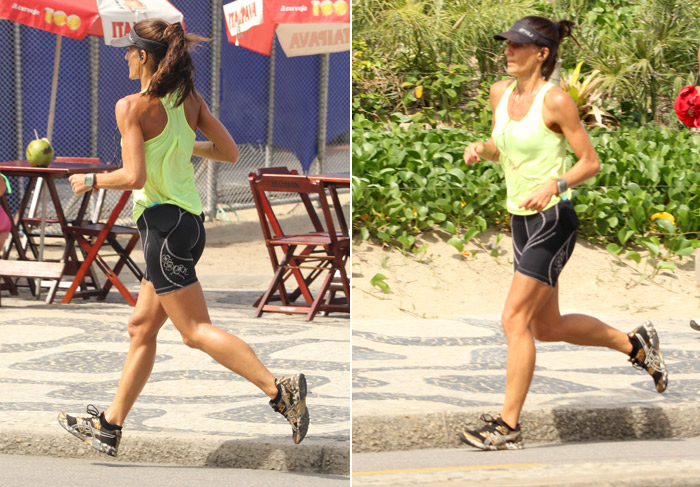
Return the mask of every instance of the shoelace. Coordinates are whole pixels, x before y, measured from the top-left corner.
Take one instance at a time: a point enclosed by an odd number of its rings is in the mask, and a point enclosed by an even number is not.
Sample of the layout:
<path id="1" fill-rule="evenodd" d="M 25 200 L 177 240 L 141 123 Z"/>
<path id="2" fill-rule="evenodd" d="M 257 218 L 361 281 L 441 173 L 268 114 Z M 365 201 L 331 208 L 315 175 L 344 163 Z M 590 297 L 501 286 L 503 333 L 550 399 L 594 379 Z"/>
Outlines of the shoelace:
<path id="1" fill-rule="evenodd" d="M 86 409 L 87 413 L 93 416 L 94 417 L 99 417 L 100 415 L 100 411 L 94 405 L 90 404 L 89 404 Z"/>
<path id="2" fill-rule="evenodd" d="M 657 351 L 655 348 L 651 348 L 650 353 L 645 354 L 645 358 L 644 363 L 647 368 L 652 367 L 656 370 L 660 370 L 661 366 L 661 360 Z"/>
<path id="3" fill-rule="evenodd" d="M 653 342 L 650 337 L 648 346 L 641 345 L 645 353 L 645 357 L 643 361 L 639 361 L 636 357 L 632 357 L 628 359 L 632 364 L 635 369 L 640 370 L 648 370 L 650 366 L 656 370 L 660 370 L 661 366 L 661 360 L 657 350 L 652 344 Z"/>
<path id="4" fill-rule="evenodd" d="M 491 415 L 487 413 L 480 415 L 480 420 L 488 424 L 491 424 L 496 422 L 496 419 L 491 416 Z"/>

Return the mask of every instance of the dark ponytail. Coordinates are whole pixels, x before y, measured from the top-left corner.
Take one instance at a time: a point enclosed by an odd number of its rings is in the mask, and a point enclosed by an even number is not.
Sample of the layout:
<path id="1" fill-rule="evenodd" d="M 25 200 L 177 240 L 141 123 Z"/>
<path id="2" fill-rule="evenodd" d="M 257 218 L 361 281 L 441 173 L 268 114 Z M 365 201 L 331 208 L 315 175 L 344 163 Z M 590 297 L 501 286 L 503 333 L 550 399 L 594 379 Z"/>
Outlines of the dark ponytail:
<path id="1" fill-rule="evenodd" d="M 181 105 L 188 96 L 194 91 L 195 67 L 189 52 L 200 42 L 211 40 L 195 34 L 186 34 L 180 23 L 170 24 L 161 20 L 154 19 L 139 22 L 133 26 L 139 37 L 167 44 L 167 50 L 163 52 L 156 52 L 150 53 L 154 58 L 157 67 L 145 94 L 157 98 L 161 98 L 172 93 L 177 93 L 176 106 Z"/>
<path id="2" fill-rule="evenodd" d="M 573 22 L 568 20 L 562 20 L 555 22 L 543 17 L 535 16 L 530 16 L 519 19 L 526 23 L 541 34 L 556 41 L 556 46 L 547 46 L 536 43 L 542 47 L 549 47 L 549 54 L 542 66 L 542 76 L 548 81 L 556 66 L 558 55 L 558 49 L 561 42 L 565 37 L 571 37 L 576 44 L 581 47 L 577 40 L 573 37 L 572 32 Z"/>

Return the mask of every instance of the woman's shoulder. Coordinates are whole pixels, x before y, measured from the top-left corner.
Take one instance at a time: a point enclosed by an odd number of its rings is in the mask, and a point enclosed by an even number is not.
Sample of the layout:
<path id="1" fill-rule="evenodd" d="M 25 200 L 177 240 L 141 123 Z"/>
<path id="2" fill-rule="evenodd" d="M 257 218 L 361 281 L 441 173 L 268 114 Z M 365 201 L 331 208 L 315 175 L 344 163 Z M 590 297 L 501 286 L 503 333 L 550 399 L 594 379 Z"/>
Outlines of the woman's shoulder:
<path id="1" fill-rule="evenodd" d="M 503 94 L 507 90 L 509 86 L 517 81 L 509 78 L 508 79 L 504 79 L 497 81 L 491 85 L 490 92 L 493 94 Z"/>
<path id="2" fill-rule="evenodd" d="M 116 103 L 115 112 L 117 118 L 122 120 L 131 119 L 138 120 L 140 124 L 148 123 L 159 117 L 163 111 L 162 105 L 159 99 L 139 93 L 135 93 L 122 98 Z"/>
<path id="3" fill-rule="evenodd" d="M 551 107 L 561 106 L 569 103 L 573 103 L 573 99 L 569 95 L 569 94 L 560 87 L 552 84 L 545 94 L 544 99 L 545 104 Z"/>
<path id="4" fill-rule="evenodd" d="M 145 96 L 141 93 L 136 93 L 125 96 L 117 101 L 116 107 L 117 113 L 122 112 L 131 113 L 140 111 L 144 109 L 151 104 L 150 97 Z"/>
<path id="5" fill-rule="evenodd" d="M 204 101 L 202 97 L 196 90 L 192 90 L 192 91 L 187 97 L 184 101 L 184 103 L 188 104 L 190 106 L 194 106 L 199 107 Z"/>
<path id="6" fill-rule="evenodd" d="M 490 92 L 490 97 L 492 105 L 495 108 L 497 106 L 507 90 L 511 85 L 515 83 L 515 80 L 511 79 L 503 79 L 505 80 L 500 80 L 491 85 Z"/>

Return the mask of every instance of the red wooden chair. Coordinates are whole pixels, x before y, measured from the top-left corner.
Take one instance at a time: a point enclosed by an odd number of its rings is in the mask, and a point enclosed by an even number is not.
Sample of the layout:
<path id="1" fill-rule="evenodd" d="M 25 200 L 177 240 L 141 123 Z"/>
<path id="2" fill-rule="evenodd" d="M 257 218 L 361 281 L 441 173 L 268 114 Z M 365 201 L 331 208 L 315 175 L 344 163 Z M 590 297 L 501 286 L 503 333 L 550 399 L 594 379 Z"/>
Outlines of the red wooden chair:
<path id="1" fill-rule="evenodd" d="M 312 202 L 308 194 L 300 193 L 299 194 L 313 228 L 308 228 L 311 232 L 324 233 L 324 229 Z M 262 194 L 260 200 L 266 212 L 269 228 L 273 235 L 278 236 L 284 235 L 279 222 L 272 208 L 272 204 L 265 194 Z M 297 170 L 290 170 L 285 166 L 278 166 L 274 167 L 258 168 L 257 173 L 258 177 L 264 174 L 293 175 L 298 175 Z M 279 301 L 284 297 L 287 303 L 294 301 L 300 296 L 304 287 L 300 286 L 290 292 L 283 290 L 281 295 L 275 295 L 270 299 Z M 300 271 L 292 267 L 289 272 L 285 277 L 285 281 L 292 273 L 298 280 L 305 280 Z M 321 271 L 316 271 L 307 276 L 308 281 L 313 281 Z M 304 248 L 304 252 L 308 253 L 313 250 L 313 246 Z M 254 302 L 254 307 L 258 306 L 262 297 Z M 289 195 L 279 195 L 283 198 Z M 305 299 L 311 299 L 309 294 Z M 287 251 L 285 246 L 282 251 Z"/>
<path id="2" fill-rule="evenodd" d="M 99 300 L 104 300 L 112 286 L 116 287 L 128 303 L 134 307 L 137 297 L 130 292 L 118 277 L 125 265 L 141 281 L 143 274 L 130 256 L 140 237 L 137 228 L 126 226 L 116 225 L 116 221 L 131 195 L 131 191 L 124 191 L 105 223 L 98 222 L 81 225 L 69 225 L 63 229 L 72 234 L 85 253 L 84 259 L 71 285 L 62 299 L 62 304 L 67 304 L 76 296 L 86 297 L 96 295 Z M 95 290 L 77 289 L 90 270 L 93 262 L 105 274 L 107 280 L 102 287 L 94 280 Z M 112 268 L 104 259 L 107 255 L 101 252 L 104 248 L 113 250 L 120 257 Z M 126 245 L 120 244 L 119 237 L 128 237 Z"/>
<path id="3" fill-rule="evenodd" d="M 298 174 L 284 174 L 262 171 L 262 175 L 250 173 L 249 180 L 274 274 L 268 289 L 258 301 L 256 316 L 260 316 L 263 312 L 279 312 L 293 314 L 305 314 L 310 322 L 319 311 L 349 313 L 349 283 L 345 267 L 350 247 L 350 237 L 339 234 L 336 230 L 323 185 Z M 270 202 L 271 195 L 287 193 L 298 194 L 303 202 L 308 201 L 309 232 L 291 235 L 284 232 Z M 342 303 L 324 303 L 324 297 L 329 291 L 336 272 L 340 278 L 345 299 Z M 314 297 L 309 286 L 323 273 L 327 273 Z M 314 196 L 318 198 L 322 219 L 315 212 L 310 199 Z M 293 276 L 298 290 L 290 293 L 286 282 Z M 278 259 L 278 249 L 283 253 L 282 259 Z M 274 300 L 281 301 L 279 305 L 271 304 Z"/>

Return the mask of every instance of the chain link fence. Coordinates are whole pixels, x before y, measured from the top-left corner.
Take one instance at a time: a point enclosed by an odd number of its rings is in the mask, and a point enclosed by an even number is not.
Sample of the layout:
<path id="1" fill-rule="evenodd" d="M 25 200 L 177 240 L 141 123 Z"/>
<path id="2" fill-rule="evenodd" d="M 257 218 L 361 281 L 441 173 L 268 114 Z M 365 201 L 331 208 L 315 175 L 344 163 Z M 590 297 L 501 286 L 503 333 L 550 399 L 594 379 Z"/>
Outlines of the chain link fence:
<path id="1" fill-rule="evenodd" d="M 239 145 L 240 157 L 235 165 L 193 158 L 196 183 L 208 217 L 213 217 L 222 210 L 233 210 L 253 206 L 248 181 L 249 173 L 261 167 L 286 166 L 301 173 L 348 172 L 350 167 L 350 59 L 349 52 L 298 58 L 286 59 L 278 44 L 271 57 L 263 56 L 229 44 L 223 31 L 222 0 L 214 0 L 209 10 L 185 1 L 171 0 L 184 15 L 187 30 L 211 38 L 210 42 L 203 43 L 192 53 L 196 68 L 196 87 L 214 113 L 227 127 Z M 95 157 L 106 163 L 121 164 L 120 139 L 113 110 L 118 99 L 139 90 L 138 81 L 129 80 L 124 50 L 105 45 L 101 38 L 89 37 L 82 41 L 62 37 L 61 44 L 56 112 L 52 140 L 56 156 Z M 0 159 L 5 160 L 25 159 L 25 147 L 33 138 L 46 136 L 55 49 L 57 37 L 53 34 L 0 19 L 0 118 Z M 68 219 L 78 210 L 67 179 L 59 179 L 56 184 Z M 25 178 L 10 178 L 12 187 L 8 200 L 14 212 L 23 195 L 26 184 Z M 308 136 L 314 137 L 313 157 L 289 143 Z M 290 123 L 288 115 L 295 111 L 306 114 L 313 110 L 322 116 L 310 117 L 307 124 Z M 121 195 L 116 191 L 107 191 L 102 215 L 108 215 Z M 130 203 L 122 212 L 118 223 L 132 224 Z M 34 212 L 40 211 L 41 198 L 36 196 Z M 49 204 L 47 218 L 55 216 Z M 299 74 L 299 65 L 310 65 Z M 58 234 L 58 227 L 46 232 Z"/>

